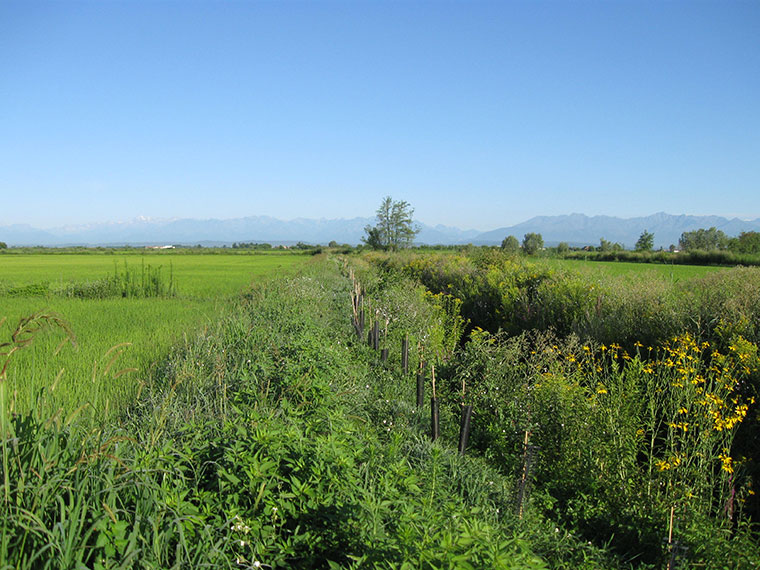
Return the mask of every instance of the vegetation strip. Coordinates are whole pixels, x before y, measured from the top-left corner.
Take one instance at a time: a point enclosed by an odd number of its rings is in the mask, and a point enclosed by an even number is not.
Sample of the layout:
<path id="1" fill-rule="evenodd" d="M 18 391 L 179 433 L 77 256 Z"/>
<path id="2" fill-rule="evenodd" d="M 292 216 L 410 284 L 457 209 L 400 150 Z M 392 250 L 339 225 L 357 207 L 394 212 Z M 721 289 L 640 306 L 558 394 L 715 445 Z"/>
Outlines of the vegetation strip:
<path id="1" fill-rule="evenodd" d="M 661 568 L 670 558 L 708 566 L 753 567 L 760 557 L 742 509 L 744 467 L 733 452 L 736 434 L 752 404 L 737 399 L 736 382 L 754 382 L 756 345 L 747 339 L 727 351 L 686 335 L 637 351 L 538 332 L 513 334 L 472 328 L 467 344 L 460 346 L 470 299 L 429 291 L 398 273 L 381 272 L 358 257 L 346 261 L 318 260 L 298 275 L 255 288 L 219 321 L 177 346 L 155 371 L 138 401 L 121 415 L 120 427 L 90 427 L 68 414 L 43 414 L 44 405 L 23 414 L 3 414 L 3 500 L 0 504 L 0 567 L 115 567 L 492 568 Z M 439 439 L 430 442 L 431 417 L 419 405 L 419 374 L 439 404 Z M 472 405 L 466 455 L 458 453 L 467 407 Z M 371 314 L 372 347 L 364 339 L 362 313 Z M 403 340 L 411 347 L 404 367 Z"/>

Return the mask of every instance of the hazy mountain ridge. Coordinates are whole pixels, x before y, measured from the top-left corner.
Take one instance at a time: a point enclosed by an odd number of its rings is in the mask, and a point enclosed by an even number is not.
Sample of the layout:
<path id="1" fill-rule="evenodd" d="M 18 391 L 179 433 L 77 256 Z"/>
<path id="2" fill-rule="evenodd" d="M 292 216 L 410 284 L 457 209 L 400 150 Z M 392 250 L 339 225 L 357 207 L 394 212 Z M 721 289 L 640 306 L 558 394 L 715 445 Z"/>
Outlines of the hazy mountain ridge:
<path id="1" fill-rule="evenodd" d="M 540 233 L 547 245 L 555 245 L 561 241 L 568 242 L 571 246 L 598 245 L 601 238 L 620 243 L 629 248 L 633 248 L 641 233 L 646 230 L 654 234 L 655 247 L 667 247 L 671 244 L 677 245 L 682 233 L 702 228 L 716 227 L 732 237 L 743 231 L 760 231 L 760 218 L 748 221 L 736 218 L 730 219 L 718 216 L 673 215 L 661 212 L 646 217 L 624 218 L 609 216 L 588 216 L 577 213 L 559 216 L 538 216 L 516 225 L 502 228 L 483 233 L 473 240 L 473 244 L 499 244 L 507 235 L 513 235 L 521 241 L 525 234 L 531 232 Z"/>
<path id="2" fill-rule="evenodd" d="M 115 245 L 176 244 L 193 245 L 198 243 L 229 244 L 241 242 L 297 243 L 326 244 L 332 241 L 351 244 L 360 243 L 366 225 L 375 223 L 375 218 L 329 219 L 299 218 L 285 221 L 268 216 L 251 216 L 233 219 L 158 219 L 138 218 L 130 221 L 100 223 L 40 230 L 24 223 L 0 227 L 0 240 L 12 246 Z M 485 232 L 466 230 L 439 224 L 434 226 L 419 223 L 420 230 L 416 242 L 422 244 L 455 244 L 498 245 L 509 234 L 521 239 L 528 232 L 540 233 L 547 245 L 555 245 L 561 241 L 574 245 L 598 245 L 600 238 L 632 247 L 644 229 L 655 234 L 655 247 L 667 247 L 678 242 L 681 233 L 701 228 L 717 227 L 732 237 L 743 231 L 760 231 L 760 218 L 750 221 L 713 216 L 671 215 L 660 212 L 647 217 L 623 218 L 608 216 L 588 216 L 576 213 L 558 216 L 537 216 L 522 223 Z"/>

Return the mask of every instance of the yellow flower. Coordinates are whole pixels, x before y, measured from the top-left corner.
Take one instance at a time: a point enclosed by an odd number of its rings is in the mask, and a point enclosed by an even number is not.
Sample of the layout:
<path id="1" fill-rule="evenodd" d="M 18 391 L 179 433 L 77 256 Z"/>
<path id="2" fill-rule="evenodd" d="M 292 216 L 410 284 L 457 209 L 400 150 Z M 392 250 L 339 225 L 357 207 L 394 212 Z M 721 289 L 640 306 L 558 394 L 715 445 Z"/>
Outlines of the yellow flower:
<path id="1" fill-rule="evenodd" d="M 719 454 L 719 458 L 722 464 L 720 468 L 728 473 L 734 473 L 733 464 L 732 466 L 733 461 L 731 457 L 727 454 L 727 450 L 725 448 L 723 453 Z"/>
<path id="2" fill-rule="evenodd" d="M 663 460 L 658 460 L 657 462 L 656 460 L 656 465 L 659 471 L 663 471 L 668 470 L 671 468 L 671 464 Z"/>

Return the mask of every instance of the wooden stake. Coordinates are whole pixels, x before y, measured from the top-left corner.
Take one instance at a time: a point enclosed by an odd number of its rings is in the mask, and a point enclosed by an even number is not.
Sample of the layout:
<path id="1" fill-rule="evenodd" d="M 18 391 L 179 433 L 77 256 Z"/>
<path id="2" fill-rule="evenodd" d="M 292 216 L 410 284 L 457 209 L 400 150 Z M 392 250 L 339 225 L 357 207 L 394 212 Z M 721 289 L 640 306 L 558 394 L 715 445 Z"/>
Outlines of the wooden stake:
<path id="1" fill-rule="evenodd" d="M 462 413 L 460 426 L 459 449 L 459 454 L 464 455 L 467 447 L 470 430 L 473 405 L 462 405 Z"/>

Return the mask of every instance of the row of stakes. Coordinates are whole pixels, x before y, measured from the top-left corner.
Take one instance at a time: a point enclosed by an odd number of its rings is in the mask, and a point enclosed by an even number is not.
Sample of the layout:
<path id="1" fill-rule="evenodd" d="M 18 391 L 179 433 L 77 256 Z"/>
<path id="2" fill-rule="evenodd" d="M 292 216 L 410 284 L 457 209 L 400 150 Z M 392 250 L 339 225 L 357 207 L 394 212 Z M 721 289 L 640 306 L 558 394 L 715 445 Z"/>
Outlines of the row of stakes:
<path id="1" fill-rule="evenodd" d="M 352 297 L 353 314 L 352 321 L 357 336 L 360 341 L 364 339 L 365 322 L 364 299 L 357 281 L 351 275 L 355 288 Z M 435 375 L 435 365 L 431 366 L 432 396 L 430 400 L 431 420 L 431 430 L 430 435 L 433 442 L 440 437 L 440 423 L 439 402 L 436 394 Z M 461 455 L 465 454 L 469 438 L 473 408 L 472 404 L 462 404 L 458 450 Z M 380 348 L 380 329 L 379 318 L 375 319 L 367 334 L 367 343 L 375 350 L 380 351 L 381 362 L 387 362 L 389 354 L 389 348 Z M 418 408 L 422 408 L 424 404 L 426 379 L 422 371 L 424 364 L 420 361 L 420 370 L 416 375 L 416 403 Z M 402 339 L 401 350 L 402 370 L 405 377 L 409 375 L 409 341 L 408 334 Z"/>
<path id="2" fill-rule="evenodd" d="M 521 474 L 518 480 L 516 503 L 516 510 L 519 518 L 523 518 L 523 507 L 526 496 L 528 484 L 531 478 L 536 454 L 540 451 L 540 447 L 529 443 L 531 433 L 526 429 L 523 449 L 524 449 Z M 365 326 L 364 296 L 359 283 L 355 277 L 352 269 L 349 269 L 349 276 L 352 281 L 354 288 L 351 295 L 353 312 L 352 321 L 358 339 L 363 342 Z M 435 367 L 431 365 L 432 396 L 430 400 L 431 426 L 430 438 L 433 442 L 440 437 L 440 425 L 439 402 L 436 394 Z M 471 426 L 473 408 L 472 404 L 463 404 L 461 412 L 459 442 L 458 450 L 460 455 L 464 455 L 467 448 Z M 379 315 L 377 315 L 367 334 L 367 343 L 375 350 L 380 352 L 381 362 L 388 362 L 389 348 L 380 348 L 380 336 L 381 338 Z M 426 377 L 423 373 L 424 363 L 420 360 L 420 369 L 416 376 L 416 406 L 421 409 L 424 405 Z M 409 340 L 407 334 L 402 340 L 401 350 L 402 370 L 405 377 L 409 375 Z M 387 338 L 387 323 L 384 337 Z M 464 398 L 464 385 L 462 394 Z"/>
<path id="3" fill-rule="evenodd" d="M 529 443 L 531 432 L 526 429 L 523 448 L 524 452 L 522 468 L 517 490 L 517 515 L 522 519 L 524 502 L 536 455 L 540 451 L 541 447 Z M 364 299 L 358 282 L 350 270 L 349 275 L 354 285 L 352 296 L 353 313 L 352 322 L 359 340 L 363 340 L 365 325 Z M 670 509 L 669 534 L 667 541 L 669 556 L 667 570 L 675 570 L 680 560 L 688 549 L 673 538 L 674 509 Z M 468 443 L 473 405 L 462 405 L 459 442 L 459 454 L 464 455 Z M 439 414 L 439 406 L 435 388 L 435 368 L 431 365 L 432 387 L 433 396 L 430 401 L 431 411 L 431 438 L 434 442 L 440 437 Z M 388 348 L 380 348 L 380 340 L 379 319 L 376 318 L 368 333 L 367 342 L 376 350 L 381 350 L 381 362 L 387 362 L 389 352 Z M 416 386 L 417 392 L 416 403 L 418 408 L 424 407 L 424 389 L 426 378 L 421 371 L 416 374 Z M 402 341 L 401 353 L 402 357 L 402 368 L 404 376 L 409 375 L 409 342 L 407 334 Z M 421 361 L 420 371 L 424 366 Z"/>

